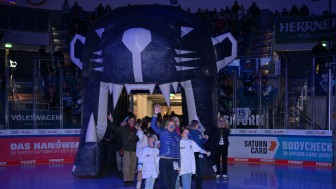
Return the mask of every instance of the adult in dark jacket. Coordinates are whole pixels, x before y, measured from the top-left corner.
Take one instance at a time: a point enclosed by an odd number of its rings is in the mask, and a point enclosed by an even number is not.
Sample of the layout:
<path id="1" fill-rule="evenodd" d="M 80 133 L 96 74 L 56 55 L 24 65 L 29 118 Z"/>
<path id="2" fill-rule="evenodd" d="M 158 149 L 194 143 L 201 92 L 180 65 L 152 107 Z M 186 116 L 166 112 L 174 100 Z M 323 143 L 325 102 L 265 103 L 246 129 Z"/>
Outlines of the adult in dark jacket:
<path id="1" fill-rule="evenodd" d="M 133 185 L 134 183 L 134 178 L 136 165 L 137 161 L 136 156 L 136 144 L 138 140 L 137 135 L 136 137 L 135 121 L 135 117 L 134 115 L 130 115 L 127 119 L 127 124 L 123 126 L 119 127 L 114 124 L 112 124 L 111 128 L 112 130 L 120 135 L 121 145 L 121 147 L 124 147 L 123 162 L 122 161 L 123 170 L 123 174 L 124 184 L 127 185 Z M 113 119 L 111 115 L 108 115 L 108 120 L 112 123 L 113 123 Z"/>
<path id="2" fill-rule="evenodd" d="M 157 114 L 161 112 L 161 105 L 154 105 L 154 114 L 151 121 L 151 127 L 155 133 L 159 136 L 160 140 L 160 151 L 159 155 L 160 155 L 159 167 L 161 184 L 161 188 L 168 189 L 174 189 L 176 185 L 176 181 L 178 176 L 179 163 L 180 153 L 180 149 L 179 142 L 181 138 L 178 134 L 175 129 L 175 123 L 174 119 L 170 118 L 166 123 L 164 128 L 159 127 L 157 124 Z"/>
<path id="3" fill-rule="evenodd" d="M 220 173 L 222 167 L 223 178 L 226 179 L 228 178 L 227 173 L 227 162 L 228 152 L 229 140 L 228 140 L 230 133 L 230 129 L 228 120 L 223 116 L 218 117 L 217 127 L 218 126 L 214 132 L 212 138 L 212 143 L 214 148 L 215 160 L 217 168 L 216 176 L 216 180 L 220 178 Z M 221 156 L 222 157 L 222 161 L 220 161 Z M 222 166 L 221 165 L 222 162 Z"/>

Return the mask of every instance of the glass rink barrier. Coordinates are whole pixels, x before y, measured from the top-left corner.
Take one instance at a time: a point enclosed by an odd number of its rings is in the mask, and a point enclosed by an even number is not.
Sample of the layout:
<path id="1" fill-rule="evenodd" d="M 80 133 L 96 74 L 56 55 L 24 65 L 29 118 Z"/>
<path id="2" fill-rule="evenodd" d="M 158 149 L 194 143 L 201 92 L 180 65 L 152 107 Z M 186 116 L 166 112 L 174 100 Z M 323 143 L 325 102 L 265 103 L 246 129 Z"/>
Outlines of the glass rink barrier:
<path id="1" fill-rule="evenodd" d="M 65 67 L 64 59 L 52 57 L 39 57 L 35 59 L 33 73 L 31 73 L 29 78 L 23 81 L 19 77 L 17 82 L 15 76 L 10 70 L 10 65 L 6 67 L 8 81 L 4 97 L 4 101 L 2 111 L 5 111 L 0 115 L 4 115 L 1 119 L 0 129 L 9 131 L 9 134 L 35 134 L 36 131 L 39 135 L 48 133 L 52 134 L 59 133 L 59 129 L 75 129 L 77 134 L 79 133 L 80 125 L 81 113 L 80 109 L 81 101 L 80 78 L 76 74 L 76 69 L 67 64 Z M 70 133 L 74 133 L 74 130 Z"/>
<path id="2" fill-rule="evenodd" d="M 335 55 L 331 61 L 318 66 L 313 58 L 312 62 L 301 65 L 296 63 L 289 64 L 285 57 L 276 56 L 271 58 L 241 58 L 236 60 L 221 71 L 219 78 L 219 95 L 218 103 L 220 111 L 226 116 L 230 123 L 231 131 L 229 153 L 229 161 L 234 162 L 274 163 L 279 164 L 310 165 L 315 166 L 334 167 L 336 155 L 335 151 L 336 141 L 335 131 L 336 127 L 336 104 L 335 100 L 336 82 Z"/>
<path id="3" fill-rule="evenodd" d="M 261 163 L 302 164 L 329 167 L 335 166 L 335 133 L 336 121 L 335 82 L 335 55 L 330 62 L 317 66 L 315 59 L 305 65 L 289 64 L 285 57 L 276 56 L 268 58 L 258 58 L 242 57 L 227 65 L 218 75 L 218 111 L 225 115 L 229 122 L 231 130 L 229 153 L 229 162 L 257 162 Z M 81 126 L 81 98 L 80 73 L 66 57 L 61 59 L 50 56 L 37 58 L 34 63 L 34 71 L 28 80 L 17 82 L 15 77 L 10 73 L 9 62 L 6 66 L 6 83 L 2 95 L 0 131 L 0 144 L 6 148 L 0 157 L 0 162 L 7 164 L 20 164 L 60 162 L 73 162 L 79 142 L 79 137 Z"/>
<path id="4" fill-rule="evenodd" d="M 276 57 L 271 58 L 242 58 L 236 60 L 221 71 L 219 78 L 219 109 L 224 112 L 229 120 L 232 127 L 236 129 L 242 128 L 255 129 L 292 129 L 315 130 L 330 130 L 336 126 L 335 77 L 335 63 L 328 64 L 324 67 L 317 69 L 314 61 L 306 66 L 298 65 L 288 65 L 286 58 Z"/>

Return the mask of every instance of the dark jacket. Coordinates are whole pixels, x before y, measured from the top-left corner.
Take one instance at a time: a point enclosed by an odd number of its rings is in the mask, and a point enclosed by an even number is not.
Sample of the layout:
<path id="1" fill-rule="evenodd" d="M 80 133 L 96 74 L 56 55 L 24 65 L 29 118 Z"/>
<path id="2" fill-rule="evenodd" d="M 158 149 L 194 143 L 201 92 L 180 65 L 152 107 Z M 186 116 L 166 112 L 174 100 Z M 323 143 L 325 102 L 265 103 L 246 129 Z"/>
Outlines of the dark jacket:
<path id="1" fill-rule="evenodd" d="M 160 142 L 160 154 L 159 152 L 160 157 L 164 157 L 174 159 L 179 159 L 180 155 L 180 149 L 179 142 L 181 138 L 177 133 L 175 129 L 174 132 L 171 132 L 164 128 L 159 128 L 157 124 L 157 117 L 155 114 L 152 118 L 151 123 L 151 127 L 158 136 L 159 134 Z"/>
<path id="2" fill-rule="evenodd" d="M 189 132 L 189 139 L 193 140 L 193 142 L 194 140 L 196 144 L 203 149 L 204 149 L 204 145 L 207 141 L 207 139 L 203 138 L 201 131 L 194 129 L 190 129 Z"/>
<path id="3" fill-rule="evenodd" d="M 138 140 L 138 138 L 136 135 L 136 130 L 135 128 L 131 128 L 128 124 L 124 126 L 119 127 L 114 124 L 113 123 L 111 129 L 118 134 L 119 134 L 121 141 L 121 146 L 119 147 L 124 147 L 125 152 L 126 151 L 130 151 L 135 152 L 136 150 L 136 144 Z M 130 136 L 128 143 L 127 141 Z M 131 133 L 132 135 L 130 138 Z"/>
<path id="4" fill-rule="evenodd" d="M 219 146 L 219 142 L 222 135 L 224 142 L 224 146 L 229 146 L 229 142 L 228 138 L 230 134 L 230 130 L 228 129 L 223 128 L 219 128 L 217 127 L 212 136 L 212 143 L 214 148 L 218 148 Z"/>

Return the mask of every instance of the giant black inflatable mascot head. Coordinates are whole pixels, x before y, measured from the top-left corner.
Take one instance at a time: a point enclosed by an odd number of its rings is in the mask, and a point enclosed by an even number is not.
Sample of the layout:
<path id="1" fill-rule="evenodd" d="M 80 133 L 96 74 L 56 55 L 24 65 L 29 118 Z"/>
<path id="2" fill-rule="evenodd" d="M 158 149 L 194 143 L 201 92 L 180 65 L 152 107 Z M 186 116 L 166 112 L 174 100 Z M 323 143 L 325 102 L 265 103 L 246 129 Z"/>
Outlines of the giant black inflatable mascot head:
<path id="1" fill-rule="evenodd" d="M 142 6 L 130 6 L 116 9 L 93 23 L 85 37 L 76 34 L 71 43 L 71 59 L 82 71 L 83 98 L 82 115 L 82 126 L 79 146 L 73 170 L 73 174 L 77 176 L 95 176 L 101 171 L 103 166 L 100 142 L 105 134 L 107 126 L 107 104 L 110 92 L 115 107 L 123 88 L 129 93 L 133 90 L 147 90 L 151 94 L 158 85 L 169 107 L 169 96 L 171 89 L 176 91 L 180 85 L 183 89 L 187 112 L 184 112 L 189 120 L 198 119 L 207 128 L 213 127 L 213 121 L 216 114 L 216 100 L 213 100 L 215 75 L 221 69 L 237 57 L 237 46 L 236 41 L 230 33 L 225 34 L 212 38 L 208 30 L 208 24 L 199 18 L 177 7 L 156 5 L 146 5 Z"/>

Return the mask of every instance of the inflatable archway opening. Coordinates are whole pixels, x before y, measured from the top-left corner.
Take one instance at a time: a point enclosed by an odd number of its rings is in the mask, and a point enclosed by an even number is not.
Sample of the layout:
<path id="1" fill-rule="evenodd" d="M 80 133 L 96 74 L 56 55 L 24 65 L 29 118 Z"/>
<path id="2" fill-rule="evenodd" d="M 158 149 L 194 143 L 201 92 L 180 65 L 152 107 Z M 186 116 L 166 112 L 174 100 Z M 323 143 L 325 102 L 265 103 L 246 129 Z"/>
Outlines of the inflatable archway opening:
<path id="1" fill-rule="evenodd" d="M 169 98 L 171 91 L 176 92 L 178 87 L 182 88 L 182 92 L 186 109 L 183 113 L 187 120 L 198 119 L 202 125 L 210 129 L 214 126 L 214 121 L 217 115 L 216 82 L 216 73 L 237 57 L 237 42 L 231 34 L 227 33 L 214 37 L 210 34 L 204 21 L 192 14 L 177 7 L 158 5 L 143 5 L 118 8 L 92 23 L 86 37 L 76 34 L 71 42 L 71 48 L 70 53 L 72 61 L 82 70 L 82 84 L 83 96 L 80 144 L 78 148 L 77 156 L 74 165 L 73 174 L 77 176 L 96 176 L 102 169 L 104 160 L 100 142 L 106 133 L 108 125 L 106 116 L 115 109 L 124 88 L 128 94 L 135 90 L 147 91 L 152 94 L 155 88 L 159 88 L 169 107 L 170 103 Z M 108 102 L 112 97 L 113 107 L 108 107 Z"/>

